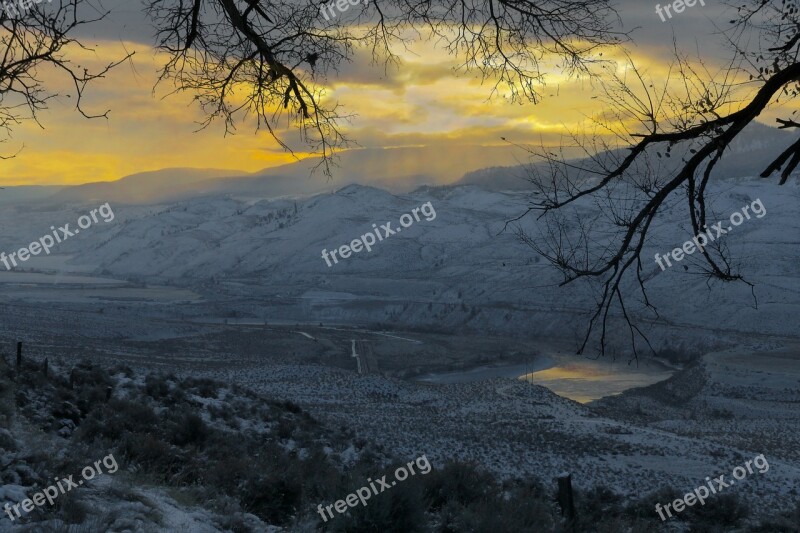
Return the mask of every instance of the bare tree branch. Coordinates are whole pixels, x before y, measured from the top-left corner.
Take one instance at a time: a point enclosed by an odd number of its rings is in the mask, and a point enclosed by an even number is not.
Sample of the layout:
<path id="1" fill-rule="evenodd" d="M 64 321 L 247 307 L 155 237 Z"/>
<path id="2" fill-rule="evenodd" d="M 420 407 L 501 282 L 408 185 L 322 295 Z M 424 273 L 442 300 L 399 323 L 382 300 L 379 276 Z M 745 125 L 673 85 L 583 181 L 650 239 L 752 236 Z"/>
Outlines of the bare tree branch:
<path id="1" fill-rule="evenodd" d="M 49 68 L 64 74 L 73 86 L 77 111 L 87 118 L 107 118 L 109 110 L 99 113 L 87 112 L 83 106 L 84 93 L 89 84 L 104 77 L 115 66 L 129 58 L 131 54 L 119 61 L 109 63 L 94 73 L 69 59 L 70 50 L 93 51 L 74 36 L 81 27 L 102 20 L 107 14 L 100 4 L 87 0 L 61 0 L 55 2 L 38 4 L 31 2 L 29 10 L 11 13 L 5 9 L 0 11 L 0 127 L 5 133 L 0 142 L 5 142 L 11 138 L 14 127 L 26 120 L 32 120 L 41 126 L 37 115 L 47 107 L 49 101 L 59 95 L 47 88 L 40 77 L 42 71 Z M 82 15 L 87 12 L 92 12 L 88 18 Z M 0 157 L 6 159 L 15 155 Z"/>
<path id="2" fill-rule="evenodd" d="M 597 329 L 600 356 L 606 352 L 608 321 L 615 314 L 628 325 L 635 358 L 637 338 L 648 339 L 635 323 L 623 299 L 629 285 L 622 283 L 632 268 L 635 273 L 630 276 L 642 295 L 644 308 L 657 313 L 646 292 L 640 255 L 655 217 L 673 199 L 685 198 L 692 233 L 699 236 L 710 224 L 706 201 L 707 187 L 712 174 L 736 137 L 771 105 L 797 96 L 800 85 L 800 19 L 793 1 L 777 6 L 769 2 L 753 1 L 737 8 L 738 17 L 726 34 L 730 43 L 747 42 L 744 36 L 755 31 L 761 42 L 757 53 L 735 44 L 733 58 L 727 66 L 712 74 L 701 60 L 691 61 L 675 50 L 675 63 L 669 67 L 680 83 L 668 80 L 661 89 L 631 62 L 625 70 L 630 76 L 622 79 L 613 66 L 601 83 L 609 111 L 595 121 L 605 132 L 614 132 L 620 143 L 611 147 L 599 137 L 580 142 L 588 156 L 588 164 L 573 162 L 547 150 L 531 151 L 542 163 L 531 167 L 530 181 L 535 185 L 536 198 L 523 215 L 538 211 L 540 223 L 548 225 L 536 238 L 517 230 L 519 237 L 563 273 L 563 286 L 581 279 L 598 281 L 601 291 L 579 352 L 583 351 Z M 734 270 L 723 240 L 700 249 L 707 278 L 750 283 Z M 800 140 L 783 150 L 760 175 L 766 178 L 781 170 L 780 184 L 784 184 L 800 163 Z M 592 202 L 608 223 L 587 230 L 591 225 L 576 228 L 574 220 L 555 214 L 570 208 L 578 219 Z M 777 119 L 782 128 L 799 127 L 800 123 L 789 119 Z M 620 128 L 632 122 L 640 127 L 619 135 Z M 617 228 L 613 235 L 592 236 L 608 227 Z"/>
<path id="3" fill-rule="evenodd" d="M 318 2 L 310 0 L 274 0 L 255 2 L 251 0 L 148 0 L 148 12 L 158 29 L 157 46 L 170 57 L 161 72 L 161 82 L 172 80 L 179 91 L 190 92 L 206 114 L 202 128 L 219 119 L 224 122 L 226 133 L 232 133 L 248 115 L 257 118 L 257 128 L 266 128 L 283 148 L 293 153 L 297 145 L 287 141 L 283 128 L 290 123 L 300 131 L 302 144 L 321 157 L 320 164 L 327 174 L 336 151 L 352 144 L 340 128 L 349 117 L 341 114 L 337 104 L 326 99 L 325 88 L 329 76 L 344 62 L 351 60 L 358 45 L 371 49 L 375 61 L 400 64 L 398 47 L 407 46 L 410 34 L 425 35 L 461 60 L 459 70 L 463 73 L 478 72 L 493 83 L 493 94 L 503 84 L 512 99 L 539 100 L 538 88 L 547 80 L 541 63 L 552 56 L 560 59 L 564 71 L 589 73 L 588 65 L 598 61 L 594 53 L 603 46 L 616 44 L 626 37 L 614 29 L 615 15 L 609 0 L 498 0 L 467 2 L 460 0 L 388 0 L 360 3 L 349 8 L 349 16 L 323 17 Z"/>

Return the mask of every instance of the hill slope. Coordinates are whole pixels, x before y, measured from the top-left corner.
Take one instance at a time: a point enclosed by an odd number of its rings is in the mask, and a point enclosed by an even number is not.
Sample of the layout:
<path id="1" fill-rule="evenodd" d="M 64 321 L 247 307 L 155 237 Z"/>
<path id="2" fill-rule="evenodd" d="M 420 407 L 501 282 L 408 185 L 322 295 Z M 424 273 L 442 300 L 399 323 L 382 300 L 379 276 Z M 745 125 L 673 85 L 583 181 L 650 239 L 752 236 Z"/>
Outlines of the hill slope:
<path id="1" fill-rule="evenodd" d="M 257 295 L 263 300 L 258 310 L 245 310 L 263 318 L 277 316 L 373 323 L 392 323 L 405 327 L 427 327 L 432 321 L 442 328 L 563 336 L 571 337 L 581 330 L 592 299 L 590 288 L 579 284 L 559 288 L 560 276 L 507 231 L 503 232 L 504 222 L 518 216 L 526 208 L 526 195 L 486 191 L 476 187 L 423 188 L 402 197 L 374 188 L 350 186 L 339 191 L 302 200 L 251 200 L 216 197 L 201 198 L 160 207 L 119 208 L 115 222 L 93 226 L 91 233 L 61 244 L 56 254 L 74 254 L 69 263 L 58 268 L 62 272 L 72 269 L 108 276 L 193 286 L 246 299 Z M 798 334 L 786 317 L 800 312 L 800 224 L 795 213 L 800 191 L 795 183 L 781 187 L 767 180 L 722 181 L 711 190 L 711 207 L 721 220 L 759 197 L 768 214 L 745 222 L 726 237 L 740 270 L 756 286 L 757 310 L 749 287 L 743 284 L 708 285 L 694 256 L 663 272 L 651 258 L 658 252 L 663 255 L 691 238 L 680 202 L 666 209 L 644 251 L 643 276 L 661 315 L 656 340 L 677 350 L 699 351 L 747 332 L 760 336 Z M 336 249 L 388 222 L 397 230 L 400 216 L 429 202 L 437 215 L 432 221 L 422 217 L 406 229 L 328 267 L 321 251 Z M 6 210 L 6 217 L 29 221 L 0 236 L 0 245 L 9 250 L 46 232 L 49 221 L 74 220 L 82 210 L 28 213 L 21 208 Z M 532 217 L 519 222 L 530 232 L 537 232 L 537 222 Z M 580 207 L 587 218 L 593 216 L 593 204 Z M 640 315 L 648 328 L 653 315 Z M 680 341 L 670 330 L 682 330 Z"/>

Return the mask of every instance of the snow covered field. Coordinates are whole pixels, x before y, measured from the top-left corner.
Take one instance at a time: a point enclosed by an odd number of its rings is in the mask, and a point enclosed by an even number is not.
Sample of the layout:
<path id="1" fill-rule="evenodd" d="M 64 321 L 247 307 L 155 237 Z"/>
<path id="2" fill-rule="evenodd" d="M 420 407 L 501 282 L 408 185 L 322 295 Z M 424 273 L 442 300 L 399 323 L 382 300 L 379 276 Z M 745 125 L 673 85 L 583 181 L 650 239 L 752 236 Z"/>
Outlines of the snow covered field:
<path id="1" fill-rule="evenodd" d="M 591 292 L 583 284 L 558 288 L 559 276 L 502 227 L 525 209 L 527 196 L 514 192 L 490 192 L 475 186 L 423 188 L 402 197 L 364 186 L 349 186 L 335 193 L 294 200 L 239 201 L 224 197 L 201 197 L 171 205 L 141 207 L 114 206 L 117 220 L 64 243 L 62 252 L 70 257 L 54 270 L 50 262 L 48 273 L 88 272 L 103 278 L 175 285 L 202 292 L 210 299 L 225 299 L 244 319 L 355 324 L 380 323 L 397 328 L 433 327 L 442 331 L 476 331 L 524 337 L 549 336 L 575 340 L 591 310 Z M 800 224 L 795 212 L 800 192 L 796 181 L 780 186 L 765 180 L 739 179 L 716 183 L 709 207 L 722 218 L 758 197 L 768 212 L 763 218 L 747 221 L 727 237 L 737 270 L 755 285 L 756 302 L 745 284 L 706 283 L 693 256 L 684 260 L 679 267 L 662 271 L 655 262 L 643 264 L 649 293 L 661 316 L 660 321 L 649 313 L 636 313 L 657 346 L 697 354 L 728 345 L 736 333 L 793 335 L 796 326 L 783 318 L 797 314 L 800 303 Z M 434 221 L 412 226 L 369 253 L 360 253 L 331 269 L 320 259 L 318 251 L 395 217 L 428 200 L 435 204 L 438 216 Z M 20 205 L 0 212 L 0 248 L 11 249 L 23 245 L 52 223 L 82 211 L 82 207 L 44 206 L 32 211 Z M 674 248 L 690 238 L 682 204 L 674 204 L 658 222 L 643 258 Z M 623 351 L 628 340 L 620 336 L 618 344 Z M 531 229 L 535 221 L 526 218 L 522 223 Z"/>
<path id="2" fill-rule="evenodd" d="M 718 183 L 712 195 L 714 213 L 728 214 L 759 197 L 768 213 L 737 228 L 728 241 L 740 271 L 756 286 L 757 310 L 747 285 L 707 283 L 689 258 L 670 270 L 644 264 L 649 293 L 662 318 L 637 313 L 640 324 L 669 361 L 640 356 L 639 367 L 630 364 L 622 342 L 614 360 L 593 361 L 572 357 L 592 302 L 586 286 L 557 287 L 560 278 L 502 227 L 527 205 L 521 193 L 488 191 L 476 186 L 423 188 L 402 197 L 361 185 L 310 198 L 270 200 L 203 197 L 163 206 L 114 206 L 116 221 L 63 244 L 63 253 L 28 272 L 0 274 L 0 309 L 7 318 L 0 327 L 4 347 L 23 336 L 33 359 L 119 361 L 137 368 L 217 378 L 298 404 L 333 427 L 344 426 L 404 457 L 426 455 L 437 465 L 451 458 L 469 459 L 503 476 L 530 475 L 549 485 L 559 472 L 570 471 L 577 487 L 607 486 L 625 495 L 644 494 L 664 485 L 687 491 L 763 452 L 772 468 L 736 486 L 758 509 L 790 509 L 800 488 L 800 339 L 795 318 L 800 310 L 800 227 L 797 183 L 779 187 L 765 181 L 731 180 Z M 436 205 L 437 219 L 411 228 L 368 253 L 361 253 L 329 269 L 318 252 L 428 201 Z M 0 248 L 21 246 L 55 220 L 69 220 L 82 206 L 40 206 L 35 212 L 16 205 L 0 213 Z M 675 247 L 690 237 L 677 204 L 656 227 L 644 256 Z M 360 342 L 358 362 L 352 355 L 352 340 Z M 532 384 L 513 378 L 532 371 Z"/>

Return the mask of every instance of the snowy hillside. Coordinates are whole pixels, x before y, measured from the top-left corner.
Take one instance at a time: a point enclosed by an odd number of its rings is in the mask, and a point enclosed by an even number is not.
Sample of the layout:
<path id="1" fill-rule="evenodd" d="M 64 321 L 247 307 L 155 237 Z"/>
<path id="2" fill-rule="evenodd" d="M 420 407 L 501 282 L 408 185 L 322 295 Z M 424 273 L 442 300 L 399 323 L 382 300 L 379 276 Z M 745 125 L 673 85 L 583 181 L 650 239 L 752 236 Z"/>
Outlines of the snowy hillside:
<path id="1" fill-rule="evenodd" d="M 401 197 L 375 188 L 352 185 L 336 192 L 297 200 L 242 199 L 225 196 L 198 198 L 173 204 L 148 207 L 115 206 L 115 221 L 100 223 L 55 248 L 54 254 L 73 254 L 66 263 L 54 256 L 26 263 L 25 268 L 89 272 L 107 277 L 202 287 L 225 294 L 263 296 L 264 304 L 245 311 L 258 318 L 306 316 L 311 320 L 331 320 L 422 327 L 434 322 L 444 328 L 571 337 L 581 332 L 593 300 L 588 286 L 575 284 L 559 289 L 560 276 L 515 238 L 510 230 L 503 232 L 505 222 L 524 212 L 527 197 L 521 193 L 487 191 L 474 186 L 422 188 Z M 643 256 L 643 278 L 663 320 L 651 322 L 652 314 L 640 315 L 658 344 L 682 350 L 716 346 L 742 333 L 755 343 L 769 342 L 765 335 L 796 335 L 796 327 L 784 317 L 795 316 L 800 305 L 800 222 L 796 216 L 799 192 L 796 182 L 780 187 L 771 180 L 745 179 L 719 182 L 711 192 L 711 208 L 719 221 L 759 198 L 768 214 L 745 221 L 726 237 L 738 269 L 755 287 L 758 309 L 746 284 L 707 283 L 694 256 L 662 272 L 652 258 L 657 251 L 662 256 L 691 238 L 682 201 L 677 198 L 656 225 Z M 89 206 L 42 210 L 19 206 L 3 212 L 2 249 L 11 251 L 47 232 L 48 226 L 77 219 Z M 402 231 L 329 267 L 320 252 L 345 245 L 389 221 L 396 230 L 400 216 L 430 201 L 437 217 L 429 222 L 424 216 Z M 528 216 L 519 225 L 534 231 L 535 219 Z M 282 298 L 278 308 L 266 300 Z M 682 331 L 682 341 L 674 340 L 676 330 Z"/>

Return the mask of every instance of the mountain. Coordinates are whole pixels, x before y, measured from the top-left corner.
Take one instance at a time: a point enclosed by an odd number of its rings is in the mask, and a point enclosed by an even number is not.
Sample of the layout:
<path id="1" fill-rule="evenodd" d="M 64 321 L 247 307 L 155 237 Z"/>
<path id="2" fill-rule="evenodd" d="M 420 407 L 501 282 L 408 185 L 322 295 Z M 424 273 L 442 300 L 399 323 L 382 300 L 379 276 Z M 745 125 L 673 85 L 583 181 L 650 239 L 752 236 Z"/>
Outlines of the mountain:
<path id="1" fill-rule="evenodd" d="M 332 168 L 332 176 L 326 177 L 318 167 L 320 158 L 311 158 L 251 173 L 228 169 L 202 169 L 180 168 L 138 173 L 115 181 L 60 187 L 8 187 L 0 199 L 0 205 L 18 201 L 40 200 L 58 203 L 81 202 L 109 202 L 119 204 L 154 204 L 177 201 L 200 196 L 227 195 L 257 198 L 274 198 L 284 196 L 305 196 L 333 191 L 351 184 L 371 185 L 395 193 L 406 193 L 424 185 L 477 185 L 488 190 L 530 190 L 530 184 L 525 178 L 529 175 L 531 166 L 547 175 L 551 171 L 543 162 L 511 165 L 526 160 L 529 155 L 522 149 L 511 145 L 497 146 L 458 145 L 452 146 L 354 149 L 342 152 Z M 774 128 L 754 122 L 735 140 L 714 172 L 714 178 L 759 175 L 778 153 L 797 139 L 798 134 Z M 665 169 L 680 163 L 680 157 L 658 159 Z M 585 159 L 572 159 L 575 165 L 592 168 L 597 165 Z M 618 150 L 598 155 L 602 158 L 620 157 L 626 150 Z"/>
<path id="2" fill-rule="evenodd" d="M 202 184 L 214 179 L 223 179 L 230 176 L 240 176 L 246 173 L 237 170 L 221 169 L 172 168 L 129 175 L 117 181 L 89 183 L 75 186 L 65 187 L 48 199 L 57 202 L 71 202 L 78 201 L 140 204 L 164 202 L 186 197 L 189 191 L 202 192 Z"/>
<path id="3" fill-rule="evenodd" d="M 313 170 L 320 163 L 320 158 L 311 158 L 249 174 L 241 171 L 218 169 L 168 169 L 131 175 L 117 181 L 92 183 L 64 188 L 48 199 L 54 202 L 105 202 L 133 204 L 152 204 L 168 202 L 199 196 L 226 194 L 254 197 L 306 196 L 323 192 L 329 192 L 353 183 L 378 186 L 394 192 L 407 192 L 426 184 L 432 185 L 452 183 L 468 172 L 491 165 L 506 164 L 514 161 L 514 149 L 507 146 L 444 146 L 377 149 L 359 149 L 342 152 L 332 170 L 332 175 L 329 179 L 319 170 Z"/>
<path id="4" fill-rule="evenodd" d="M 768 126 L 754 121 L 733 142 L 712 173 L 712 179 L 757 176 L 786 148 L 798 139 L 800 134 Z M 542 173 L 547 176 L 551 175 L 549 164 L 536 160 L 521 165 L 486 168 L 466 173 L 457 183 L 461 185 L 477 185 L 490 190 L 530 190 L 531 184 L 525 179 L 532 175 L 531 169 Z M 679 155 L 681 148 L 680 144 L 672 149 L 672 158 L 659 158 L 655 152 L 664 150 L 663 146 L 650 149 L 651 159 L 661 165 L 664 172 L 674 171 L 681 162 Z M 628 154 L 628 149 L 619 149 L 599 154 L 598 158 L 612 164 L 615 157 L 617 161 Z M 568 160 L 573 166 L 590 169 L 600 169 L 596 163 L 586 158 L 577 158 Z"/>
<path id="5" fill-rule="evenodd" d="M 62 186 L 15 186 L 13 187 L 4 187 L 0 195 L 0 205 L 15 204 L 39 200 L 50 197 L 65 188 Z"/>
<path id="6" fill-rule="evenodd" d="M 104 277 L 205 288 L 254 303 L 242 311 L 243 316 L 362 323 L 393 323 L 396 327 L 462 329 L 506 334 L 551 335 L 571 338 L 585 326 L 585 313 L 591 310 L 592 288 L 583 282 L 560 287 L 561 275 L 514 236 L 514 225 L 504 232 L 504 224 L 524 211 L 530 198 L 524 193 L 489 191 L 473 186 L 422 187 L 404 196 L 375 188 L 353 185 L 340 190 L 303 199 L 252 200 L 226 196 L 201 197 L 162 206 L 115 206 L 116 220 L 91 227 L 92 234 L 62 242 L 55 254 L 69 260 L 58 271 L 90 271 Z M 726 237 L 737 267 L 756 288 L 758 310 L 743 303 L 753 300 L 749 287 L 743 284 L 717 284 L 711 293 L 696 255 L 662 271 L 652 258 L 659 252 L 662 257 L 692 237 L 686 223 L 683 202 L 670 202 L 653 228 L 643 252 L 642 278 L 647 280 L 648 294 L 664 320 L 653 322 L 653 316 L 638 308 L 635 289 L 630 303 L 660 343 L 678 350 L 716 345 L 729 336 L 745 332 L 755 335 L 791 335 L 793 324 L 783 318 L 799 312 L 797 299 L 800 229 L 796 214 L 798 186 L 753 178 L 709 186 L 708 207 L 720 221 L 760 198 L 768 214 L 747 220 Z M 38 237 L 46 227 L 40 220 L 71 221 L 85 208 L 72 208 L 59 213 L 29 213 L 22 209 L 2 212 L 0 245 L 12 251 L 14 244 Z M 423 216 L 408 227 L 373 244 L 371 251 L 363 250 L 328 266 L 322 255 L 372 232 L 389 221 L 398 230 L 400 217 L 429 202 L 435 217 Z M 596 226 L 610 223 L 597 216 L 597 208 L 590 201 L 576 204 L 581 216 Z M 514 223 L 533 235 L 547 228 L 533 216 Z M 624 336 L 626 330 L 616 327 L 611 336 Z M 681 298 L 673 297 L 680 286 Z"/>
<path id="7" fill-rule="evenodd" d="M 427 147 L 377 148 L 350 150 L 342 153 L 333 170 L 331 179 L 327 181 L 321 176 L 309 178 L 313 168 L 319 164 L 320 158 L 311 158 L 295 163 L 265 170 L 253 177 L 240 179 L 234 186 L 242 190 L 267 192 L 274 188 L 285 194 L 296 194 L 296 190 L 302 190 L 305 194 L 326 191 L 352 184 L 372 185 L 394 192 L 407 192 L 421 185 L 441 185 L 455 182 L 467 172 L 493 165 L 506 164 L 514 161 L 514 148 L 507 146 L 478 146 L 464 145 L 446 146 Z"/>

